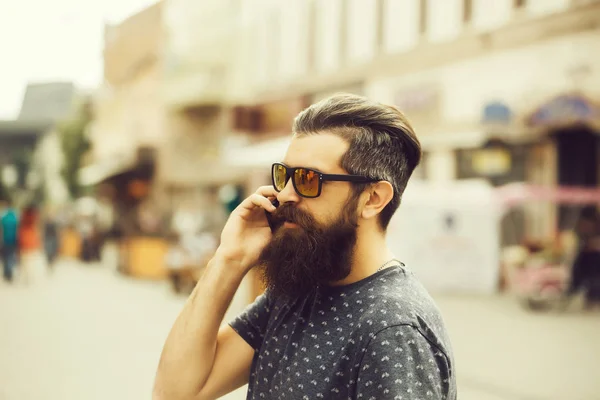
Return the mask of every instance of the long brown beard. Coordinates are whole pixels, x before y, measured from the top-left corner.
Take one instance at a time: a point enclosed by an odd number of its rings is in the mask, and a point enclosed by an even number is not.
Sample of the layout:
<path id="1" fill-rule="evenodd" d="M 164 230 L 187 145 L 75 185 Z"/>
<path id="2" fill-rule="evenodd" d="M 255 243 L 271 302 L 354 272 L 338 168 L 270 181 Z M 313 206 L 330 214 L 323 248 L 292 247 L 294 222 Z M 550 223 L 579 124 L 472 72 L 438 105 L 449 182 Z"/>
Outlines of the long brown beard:
<path id="1" fill-rule="evenodd" d="M 267 288 L 275 297 L 284 296 L 291 299 L 306 295 L 315 290 L 317 286 L 341 280 L 350 274 L 353 252 L 357 237 L 357 222 L 356 207 L 357 201 L 351 197 L 336 221 L 327 225 L 320 224 L 310 215 L 290 204 L 282 204 L 272 216 L 273 224 L 275 229 L 272 241 L 264 248 L 259 258 L 259 265 L 262 269 L 262 277 Z M 296 223 L 298 227 L 288 228 L 281 228 L 285 221 Z"/>

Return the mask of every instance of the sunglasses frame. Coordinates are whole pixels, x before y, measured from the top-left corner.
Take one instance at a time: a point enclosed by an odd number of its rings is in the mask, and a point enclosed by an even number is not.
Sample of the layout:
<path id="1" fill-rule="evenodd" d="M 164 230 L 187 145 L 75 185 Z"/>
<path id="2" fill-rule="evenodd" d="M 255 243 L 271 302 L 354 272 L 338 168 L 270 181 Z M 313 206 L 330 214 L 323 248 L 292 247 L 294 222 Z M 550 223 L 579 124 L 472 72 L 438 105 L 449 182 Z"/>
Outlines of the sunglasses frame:
<path id="1" fill-rule="evenodd" d="M 315 198 L 319 197 L 322 191 L 322 186 L 323 182 L 328 181 L 348 182 L 355 183 L 372 183 L 380 181 L 380 179 L 369 178 L 361 175 L 343 174 L 325 174 L 313 168 L 301 167 L 290 167 L 282 163 L 273 163 L 271 167 L 271 178 L 274 189 L 278 192 L 280 192 L 275 183 L 275 176 L 274 171 L 276 166 L 283 166 L 286 170 L 286 175 L 285 186 L 291 179 L 294 190 L 300 197 L 309 198 Z M 318 185 L 317 194 L 314 196 L 308 196 L 301 193 L 297 188 L 296 183 L 293 177 L 297 169 L 302 169 L 316 173 L 318 176 Z"/>

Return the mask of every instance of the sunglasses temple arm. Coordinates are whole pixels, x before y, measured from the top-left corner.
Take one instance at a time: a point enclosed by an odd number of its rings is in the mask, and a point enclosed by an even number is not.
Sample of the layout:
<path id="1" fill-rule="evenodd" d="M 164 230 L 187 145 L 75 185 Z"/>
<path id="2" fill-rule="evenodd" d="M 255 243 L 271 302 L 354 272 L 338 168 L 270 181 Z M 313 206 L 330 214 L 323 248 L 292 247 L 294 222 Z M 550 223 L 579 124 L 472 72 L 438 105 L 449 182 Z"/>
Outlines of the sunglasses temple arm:
<path id="1" fill-rule="evenodd" d="M 359 183 L 364 183 L 375 182 L 380 181 L 374 179 L 362 176 L 352 175 L 347 175 L 327 174 L 322 174 L 323 180 L 328 181 L 339 181 Z"/>

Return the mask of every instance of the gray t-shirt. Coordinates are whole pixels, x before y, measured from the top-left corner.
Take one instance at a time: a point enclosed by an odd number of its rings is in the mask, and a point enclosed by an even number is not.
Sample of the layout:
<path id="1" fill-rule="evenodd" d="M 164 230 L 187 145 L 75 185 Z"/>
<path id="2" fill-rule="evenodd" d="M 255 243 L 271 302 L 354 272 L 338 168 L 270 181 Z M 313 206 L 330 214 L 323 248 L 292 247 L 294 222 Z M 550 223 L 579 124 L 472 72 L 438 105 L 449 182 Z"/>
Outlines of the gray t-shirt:
<path id="1" fill-rule="evenodd" d="M 256 350 L 252 364 L 247 399 L 352 399 L 379 400 L 394 399 L 411 400 L 415 399 L 456 400 L 456 386 L 454 365 L 451 347 L 440 313 L 432 299 L 410 271 L 398 266 L 385 269 L 353 284 L 337 287 L 320 287 L 312 295 L 287 302 L 273 298 L 268 292 L 262 295 L 231 323 L 232 328 Z"/>

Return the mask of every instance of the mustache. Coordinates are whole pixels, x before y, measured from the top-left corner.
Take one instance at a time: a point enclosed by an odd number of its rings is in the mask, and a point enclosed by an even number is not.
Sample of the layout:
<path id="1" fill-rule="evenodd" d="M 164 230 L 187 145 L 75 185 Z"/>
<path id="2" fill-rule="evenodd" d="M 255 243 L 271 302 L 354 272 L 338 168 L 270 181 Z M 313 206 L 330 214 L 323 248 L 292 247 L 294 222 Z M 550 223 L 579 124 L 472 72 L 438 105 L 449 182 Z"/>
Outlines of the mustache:
<path id="1" fill-rule="evenodd" d="M 298 225 L 303 228 L 309 228 L 314 229 L 315 225 L 315 221 L 313 217 L 309 214 L 305 212 L 290 204 L 282 204 L 275 211 L 271 213 L 271 219 L 274 225 L 278 227 L 282 225 L 286 222 L 294 223 Z"/>

